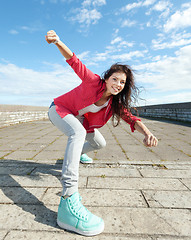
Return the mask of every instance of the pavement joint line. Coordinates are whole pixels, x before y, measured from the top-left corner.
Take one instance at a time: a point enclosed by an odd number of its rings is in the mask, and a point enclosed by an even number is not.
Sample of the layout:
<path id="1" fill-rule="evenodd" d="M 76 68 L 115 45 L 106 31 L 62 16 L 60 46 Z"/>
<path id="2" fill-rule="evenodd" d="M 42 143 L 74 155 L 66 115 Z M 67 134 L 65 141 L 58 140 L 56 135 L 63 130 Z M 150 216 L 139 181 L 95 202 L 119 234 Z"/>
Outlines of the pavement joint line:
<path id="1" fill-rule="evenodd" d="M 190 192 L 191 190 L 187 185 L 182 182 L 182 179 L 188 179 L 186 178 L 178 178 L 179 182 L 180 181 Z"/>
<path id="2" fill-rule="evenodd" d="M 34 172 L 37 168 L 38 167 L 34 167 L 31 171 L 26 174 L 28 176 L 30 176 L 32 172 Z"/>
<path id="3" fill-rule="evenodd" d="M 154 211 L 154 208 L 152 208 L 154 213 L 158 218 L 159 216 L 159 219 L 161 219 L 168 225 L 179 235 L 180 235 L 180 232 L 177 231 L 166 219 L 162 217 L 158 214 L 157 215 L 156 211 Z"/>
<path id="4" fill-rule="evenodd" d="M 167 145 L 178 151 L 190 157 L 191 157 L 191 154 L 188 154 L 184 152 L 184 151 L 172 146 L 171 144 Z M 186 141 L 185 143 L 187 143 Z"/>
<path id="5" fill-rule="evenodd" d="M 3 238 L 3 240 L 6 239 L 6 238 L 8 235 L 12 230 L 7 230 L 7 232 Z"/>
<path id="6" fill-rule="evenodd" d="M 8 156 L 18 150 L 12 150 L 12 151 L 4 155 L 0 158 L 0 160 L 4 160 L 4 158 Z"/>
<path id="7" fill-rule="evenodd" d="M 108 124 L 108 128 L 109 128 L 112 135 L 121 149 L 127 160 L 131 160 L 130 159 L 127 155 L 126 152 L 121 145 L 118 140 L 116 136 L 111 129 L 109 125 Z"/>
<path id="8" fill-rule="evenodd" d="M 144 178 L 144 176 L 140 170 L 140 169 L 137 168 L 138 171 L 141 177 Z"/>
<path id="9" fill-rule="evenodd" d="M 168 191 L 175 192 L 190 192 L 190 190 L 184 190 L 186 189 L 178 190 L 162 190 L 158 189 L 160 190 L 143 189 L 134 189 L 120 188 L 120 189 L 105 187 L 107 188 L 95 188 L 89 187 L 84 189 L 88 190 L 96 190 L 94 189 L 105 190 L 119 191 L 126 191 L 131 192 L 132 190 L 132 192 L 136 191 L 140 192 L 138 191 L 147 191 L 164 192 L 170 192 Z M 61 185 L 60 187 L 56 187 L 52 186 L 51 187 L 41 186 L 36 187 L 34 186 L 23 186 L 25 187 L 21 186 L 0 186 L 3 188 L 21 188 L 34 189 L 45 188 L 43 189 L 47 188 L 47 190 L 50 189 L 59 189 L 57 190 L 61 189 Z M 83 187 L 79 187 L 79 189 L 83 189 L 85 188 Z M 181 209 L 185 209 L 185 208 L 181 208 Z M 191 209 L 189 208 L 187 208 L 187 209 Z M 177 209 L 179 209 L 178 207 Z"/>
<path id="10" fill-rule="evenodd" d="M 145 209 L 145 210 L 149 209 L 152 210 L 150 211 L 159 209 L 164 210 L 172 210 L 170 209 L 176 210 L 191 211 L 191 208 L 187 208 L 169 207 L 163 207 L 161 204 L 161 207 L 149 207 L 137 206 L 121 205 L 103 205 L 97 205 L 91 206 L 93 205 L 84 204 L 85 207 L 92 208 L 99 208 L 97 207 L 104 208 L 108 208 L 108 209 L 116 207 L 114 208 L 136 209 Z M 0 203 L 0 207 L 2 205 L 10 206 L 14 206 L 15 205 L 19 207 L 20 206 L 40 206 L 44 205 L 48 207 L 54 206 L 58 206 L 58 204 L 54 204 L 50 203 L 51 204 L 45 204 L 42 202 L 41 201 L 43 200 L 38 199 L 39 202 L 35 203 L 21 203 L 17 202 L 9 203 Z"/>
<path id="11" fill-rule="evenodd" d="M 143 141 L 138 140 L 140 139 L 138 138 L 131 133 L 126 130 L 122 125 L 121 128 L 132 137 L 135 139 L 144 146 L 142 142 Z M 150 148 L 145 146 L 145 148 L 149 150 L 151 152 L 156 156 L 159 157 L 160 160 L 162 160 L 159 155 Z"/>
<path id="12" fill-rule="evenodd" d="M 46 148 L 43 148 L 36 154 L 30 159 L 33 160 L 34 160 L 35 157 L 43 151 L 57 140 L 61 137 L 58 137 L 46 146 L 44 147 Z M 37 159 L 36 161 L 38 161 Z M 40 138 L 39 137 L 39 139 L 40 139 Z"/>
<path id="13" fill-rule="evenodd" d="M 164 237 L 165 240 L 166 235 L 164 234 L 142 234 L 136 233 L 138 234 L 124 233 L 102 233 L 102 235 L 101 236 L 123 238 L 127 239 L 132 238 L 141 238 L 139 239 L 146 238 L 151 238 L 151 240 L 156 240 L 160 237 Z M 45 232 L 54 234 L 58 233 L 59 234 L 64 234 L 62 233 L 68 234 L 68 232 L 62 229 L 54 230 L 40 230 L 42 229 L 37 230 L 19 229 L 10 229 L 12 230 L 7 230 L 7 232 L 6 237 L 9 233 L 14 232 L 20 232 L 27 233 L 27 232 L 31 233 L 35 233 L 39 232 L 41 233 L 45 233 Z M 168 239 L 173 238 L 173 240 L 177 240 L 176 239 L 180 240 L 180 236 L 178 235 L 175 236 L 175 235 L 168 234 Z M 181 239 L 184 240 L 188 240 L 188 236 L 181 236 Z M 1 228 L 0 229 L 1 230 L 6 231 L 5 229 Z M 67 234 L 66 236 L 68 236 Z M 81 236 L 80 237 L 81 239 Z"/>
<path id="14" fill-rule="evenodd" d="M 150 206 L 142 190 L 140 190 L 140 192 L 148 208 L 150 208 Z"/>
<path id="15" fill-rule="evenodd" d="M 86 182 L 86 190 L 88 187 L 89 177 L 87 177 Z"/>
<path id="16" fill-rule="evenodd" d="M 49 188 L 50 190 L 50 187 L 46 187 L 45 191 L 44 192 L 40 198 L 39 201 L 41 201 L 43 203 L 42 201 L 44 197 L 48 190 Z"/>

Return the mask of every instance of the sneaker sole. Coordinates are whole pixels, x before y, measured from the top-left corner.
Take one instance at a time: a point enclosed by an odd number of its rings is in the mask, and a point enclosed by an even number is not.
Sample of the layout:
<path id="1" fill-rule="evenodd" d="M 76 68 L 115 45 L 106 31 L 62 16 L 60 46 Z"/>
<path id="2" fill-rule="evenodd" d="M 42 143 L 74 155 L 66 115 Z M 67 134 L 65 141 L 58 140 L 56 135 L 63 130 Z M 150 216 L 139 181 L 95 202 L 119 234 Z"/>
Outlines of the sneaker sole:
<path id="1" fill-rule="evenodd" d="M 101 227 L 100 225 L 100 228 L 96 230 L 92 231 L 84 231 L 77 229 L 74 227 L 66 224 L 62 222 L 57 219 L 57 223 L 59 226 L 60 227 L 63 229 L 73 232 L 77 233 L 81 235 L 88 236 L 94 236 L 99 234 L 103 232 L 104 228 L 104 221 Z"/>
<path id="2" fill-rule="evenodd" d="M 83 164 L 89 164 L 94 162 L 92 161 L 81 161 L 81 160 L 79 161 Z"/>

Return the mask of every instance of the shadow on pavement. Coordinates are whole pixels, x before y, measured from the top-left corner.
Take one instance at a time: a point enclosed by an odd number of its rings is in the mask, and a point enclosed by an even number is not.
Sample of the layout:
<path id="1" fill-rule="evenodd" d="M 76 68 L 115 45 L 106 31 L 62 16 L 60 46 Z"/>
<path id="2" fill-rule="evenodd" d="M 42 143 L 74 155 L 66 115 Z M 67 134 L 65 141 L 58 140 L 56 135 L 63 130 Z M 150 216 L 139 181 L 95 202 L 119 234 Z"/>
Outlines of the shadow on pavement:
<path id="1" fill-rule="evenodd" d="M 59 228 L 56 223 L 57 213 L 46 207 L 38 198 L 28 191 L 15 180 L 12 176 L 22 176 L 26 177 L 28 176 L 31 180 L 31 174 L 35 169 L 35 175 L 32 176 L 35 180 L 40 180 L 42 176 L 40 174 L 46 172 L 42 170 L 48 169 L 48 173 L 60 179 L 60 174 L 56 170 L 60 170 L 62 161 L 58 160 L 54 165 L 50 164 L 39 163 L 27 162 L 15 160 L 1 160 L 0 165 L 4 167 L 9 167 L 10 170 L 12 166 L 13 168 L 11 174 L 1 174 L 2 181 L 0 187 L 2 191 L 9 199 L 13 201 L 13 203 L 23 210 L 23 211 L 28 212 L 35 216 L 35 221 L 55 228 Z M 29 172 L 24 174 L 20 173 L 18 168 L 29 168 Z M 19 198 L 18 193 L 14 192 L 19 190 Z M 28 202 L 24 200 L 26 199 L 30 199 Z M 20 198 L 26 198 L 22 199 L 22 204 Z M 14 190 L 10 191 L 10 189 L 11 188 Z M 40 171 L 36 171 L 37 169 Z M 4 176 L 4 181 L 3 179 Z M 32 167 L 32 171 L 31 170 Z"/>

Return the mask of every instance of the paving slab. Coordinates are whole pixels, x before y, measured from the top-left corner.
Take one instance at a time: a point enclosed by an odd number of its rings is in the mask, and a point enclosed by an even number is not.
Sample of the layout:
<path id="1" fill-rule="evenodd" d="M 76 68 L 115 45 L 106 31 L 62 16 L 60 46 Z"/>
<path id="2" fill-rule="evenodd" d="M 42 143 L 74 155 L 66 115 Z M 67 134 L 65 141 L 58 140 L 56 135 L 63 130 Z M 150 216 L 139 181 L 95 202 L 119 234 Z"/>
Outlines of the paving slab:
<path id="1" fill-rule="evenodd" d="M 163 168 L 165 169 L 155 169 L 157 170 L 151 169 L 141 169 L 140 171 L 143 176 L 147 178 L 151 177 L 168 178 L 191 178 L 191 169 L 183 170 L 175 169 L 177 170 L 171 170 L 167 169 Z"/>
<path id="2" fill-rule="evenodd" d="M 11 203 L 18 204 L 40 204 L 40 200 L 45 193 L 45 192 L 47 188 L 36 188 L 30 187 L 32 188 L 14 187 L 16 188 L 10 187 L 1 187 L 0 192 L 0 204 L 13 204 Z"/>
<path id="3" fill-rule="evenodd" d="M 104 177 L 88 177 L 88 181 L 87 188 L 96 188 L 100 189 L 101 188 L 106 189 L 104 188 L 121 189 L 125 189 L 152 190 L 187 190 L 187 188 L 177 179 L 168 179 L 148 178 L 130 178 L 106 177 L 102 176 Z"/>
<path id="4" fill-rule="evenodd" d="M 50 151 L 42 151 L 36 154 L 33 158 L 35 160 L 39 160 L 43 161 L 52 160 L 63 159 L 64 157 L 64 151 L 65 153 L 64 149 L 61 151 L 56 150 Z"/>
<path id="5" fill-rule="evenodd" d="M 87 207 L 91 206 L 95 207 L 104 206 L 109 207 L 107 206 L 114 207 L 112 206 L 118 207 L 116 206 L 131 207 L 147 207 L 147 204 L 141 192 L 142 191 L 134 190 L 125 190 L 103 189 L 83 189 L 83 188 L 79 190 L 79 191 L 82 198 L 82 203 Z M 61 188 L 48 188 L 48 189 L 44 195 L 42 200 L 46 205 L 50 204 L 52 205 L 59 204 L 61 193 Z"/>
<path id="6" fill-rule="evenodd" d="M 178 236 L 182 235 L 191 237 L 191 233 L 190 222 L 191 220 L 190 211 L 181 209 L 182 210 L 172 209 L 166 209 L 132 208 L 131 209 L 125 208 L 117 208 L 113 207 L 113 208 L 100 207 L 96 209 L 95 213 L 103 217 L 105 221 L 105 233 L 114 233 L 143 234 L 164 234 Z M 92 207 L 90 210 L 94 210 Z"/>
<path id="7" fill-rule="evenodd" d="M 8 204 L 2 204 L 4 205 L 0 205 L 0 213 L 1 211 L 0 220 L 0 225 L 2 230 L 9 230 L 13 229 L 24 230 L 48 230 L 55 231 L 55 229 L 59 229 L 57 226 L 56 222 L 57 214 L 57 207 L 55 206 L 51 206 L 47 207 L 43 204 L 39 205 L 35 205 L 29 204 L 31 205 L 25 205 L 21 204 L 21 205 L 16 204 L 12 205 Z"/>
<path id="8" fill-rule="evenodd" d="M 123 159 L 126 159 L 126 156 L 122 150 L 119 145 L 116 144 L 118 143 L 114 143 L 114 144 L 107 145 L 107 147 L 98 151 L 97 150 L 96 159 L 108 159 L 106 160 L 110 159 L 116 161 Z"/>
<path id="9" fill-rule="evenodd" d="M 143 193 L 146 200 L 150 207 L 155 208 L 170 208 L 191 209 L 191 200 L 190 202 L 191 196 L 191 191 L 157 191 L 143 190 Z"/>
<path id="10" fill-rule="evenodd" d="M 11 152 L 11 153 L 4 157 L 4 159 L 8 159 L 21 160 L 29 160 L 33 159 L 33 157 L 39 152 L 37 151 L 32 151 L 26 150 L 28 151 L 22 151 L 18 150 L 18 151 Z"/>
<path id="11" fill-rule="evenodd" d="M 27 175 L 35 169 L 35 167 L 33 166 L 24 167 L 16 165 L 17 166 L 5 166 L 5 161 L 3 165 L 3 166 L 0 167 L 0 174 L 5 175 Z"/>
<path id="12" fill-rule="evenodd" d="M 133 146 L 133 149 L 125 150 L 126 154 L 130 160 L 135 161 L 149 161 L 154 162 L 159 161 L 161 160 L 160 156 L 159 156 L 145 148 L 142 148 L 142 146 L 137 146 L 139 147 Z M 140 154 L 141 151 L 141 156 Z M 134 152 L 133 150 L 134 148 Z"/>
<path id="13" fill-rule="evenodd" d="M 184 169 L 189 170 L 191 169 L 191 163 L 189 164 L 190 163 L 184 164 L 170 164 L 166 163 L 165 165 L 167 169 L 172 170 L 170 169 L 181 170 L 186 170 Z"/>
<path id="14" fill-rule="evenodd" d="M 167 209 L 132 208 L 116 207 L 90 207 L 89 210 L 97 215 L 102 217 L 105 222 L 105 228 L 104 233 L 111 234 L 111 233 L 124 234 L 164 234 L 178 236 L 182 235 L 185 236 L 191 236 L 190 222 L 191 218 L 189 210 Z M 2 205 L 0 208 L 1 213 L 0 218 L 0 224 L 3 230 L 11 229 L 28 230 L 34 229 L 35 230 L 44 230 L 55 231 L 55 229 L 62 231 L 56 224 L 57 206 L 33 205 Z"/>
<path id="15" fill-rule="evenodd" d="M 34 240 L 34 238 L 35 236 L 35 239 L 42 240 L 46 239 L 47 240 L 60 240 L 64 239 L 69 240 L 101 240 L 127 240 L 125 239 L 132 240 L 152 240 L 151 237 L 146 237 L 126 236 L 117 236 L 109 235 L 105 236 L 102 234 L 98 236 L 88 237 L 88 238 L 83 236 L 77 235 L 70 233 L 64 232 L 55 232 L 43 231 L 39 232 L 25 231 L 11 231 L 4 240 L 13 240 L 11 239 L 19 240 L 17 239 L 24 240 Z"/>
<path id="16" fill-rule="evenodd" d="M 28 143 L 28 144 L 20 148 L 19 150 L 24 151 L 40 151 L 46 148 L 47 150 L 48 144 L 44 143 L 43 144 L 35 143 Z"/>
<path id="17" fill-rule="evenodd" d="M 12 150 L 8 151 L 0 151 L 0 158 L 4 158 L 4 157 L 12 152 Z"/>
<path id="18" fill-rule="evenodd" d="M 33 186 L 41 188 L 42 187 L 61 187 L 60 178 L 59 178 L 55 176 L 51 176 L 40 174 L 39 175 L 33 176 L 25 176 L 7 175 L 2 175 L 0 179 L 0 187 L 20 187 L 18 186 L 27 187 L 33 187 Z M 79 180 L 79 186 L 81 187 L 85 187 L 87 182 L 87 178 L 85 177 L 81 177 Z"/>
<path id="19" fill-rule="evenodd" d="M 185 237 L 181 236 L 183 237 L 169 236 L 157 236 L 159 237 L 155 236 L 157 237 L 152 239 L 157 240 L 190 240 L 190 237 Z"/>
<path id="20" fill-rule="evenodd" d="M 88 167 L 80 167 L 80 172 L 79 170 L 80 176 L 100 176 L 105 177 L 109 176 L 114 177 L 114 176 L 127 177 L 141 177 L 141 175 L 137 169 L 130 169 L 129 167 L 125 168 L 117 167 L 113 168 L 105 167 L 95 167 L 92 166 Z"/>
<path id="21" fill-rule="evenodd" d="M 0 239 L 2 239 L 3 240 L 8 233 L 8 231 L 0 230 Z"/>
<path id="22" fill-rule="evenodd" d="M 191 179 L 181 179 L 180 181 L 191 191 Z"/>
<path id="23" fill-rule="evenodd" d="M 172 147 L 167 145 L 160 146 L 160 143 L 159 146 L 157 148 L 153 148 L 152 151 L 157 154 L 164 160 L 183 161 L 181 160 L 190 161 L 191 161 L 191 157 L 186 154 L 183 153 L 183 152 Z"/>
<path id="24" fill-rule="evenodd" d="M 83 204 L 91 211 L 105 220 L 105 228 L 102 234 L 88 239 L 111 240 L 122 240 L 126 239 L 139 240 L 191 240 L 191 207 L 190 203 L 191 195 L 191 163 L 190 150 L 191 142 L 190 138 L 191 128 L 186 126 L 146 119 L 141 120 L 160 138 L 158 148 L 147 148 L 142 144 L 143 136 L 137 132 L 131 133 L 129 126 L 123 122 L 116 128 L 112 127 L 110 122 L 100 130 L 107 142 L 106 148 L 89 154 L 94 160 L 94 164 L 80 164 L 79 191 L 82 197 Z M 21 124 L 0 129 L 0 236 L 3 240 L 18 239 L 47 239 L 55 240 L 86 239 L 88 238 L 76 234 L 67 232 L 59 228 L 56 223 L 57 211 L 62 189 L 60 181 L 62 165 L 67 138 L 48 121 L 39 121 Z"/>
<path id="25" fill-rule="evenodd" d="M 5 143 L 0 146 L 0 151 L 5 151 L 16 150 L 22 147 L 21 146 L 21 145 L 17 143 L 9 143 L 5 144 Z"/>

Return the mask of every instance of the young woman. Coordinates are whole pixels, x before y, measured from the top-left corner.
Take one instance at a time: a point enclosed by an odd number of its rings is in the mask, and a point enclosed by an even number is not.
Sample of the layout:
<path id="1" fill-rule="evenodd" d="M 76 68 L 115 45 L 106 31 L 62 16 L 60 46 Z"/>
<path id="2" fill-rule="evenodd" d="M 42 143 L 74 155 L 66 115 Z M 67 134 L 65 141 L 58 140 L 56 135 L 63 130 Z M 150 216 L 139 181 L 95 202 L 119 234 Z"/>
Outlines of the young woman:
<path id="1" fill-rule="evenodd" d="M 92 161 L 85 153 L 105 147 L 106 143 L 104 138 L 97 129 L 101 127 L 112 117 L 117 126 L 121 118 L 129 124 L 132 132 L 136 129 L 144 135 L 144 144 L 149 147 L 158 145 L 157 139 L 139 119 L 131 114 L 129 109 L 133 94 L 136 90 L 132 70 L 126 65 L 116 64 L 112 65 L 110 69 L 105 72 L 103 79 L 99 76 L 91 72 L 59 38 L 55 31 L 51 30 L 46 34 L 46 40 L 49 44 L 53 43 L 57 46 L 61 53 L 66 59 L 67 62 L 73 69 L 83 82 L 80 85 L 64 95 L 55 98 L 49 109 L 49 117 L 51 122 L 66 135 L 68 136 L 68 140 L 63 163 L 61 180 L 63 187 L 63 191 L 58 211 L 57 222 L 60 227 L 86 236 L 96 235 L 100 233 L 104 230 L 104 221 L 90 212 L 82 205 L 80 196 L 78 192 L 78 180 L 79 162 Z"/>

